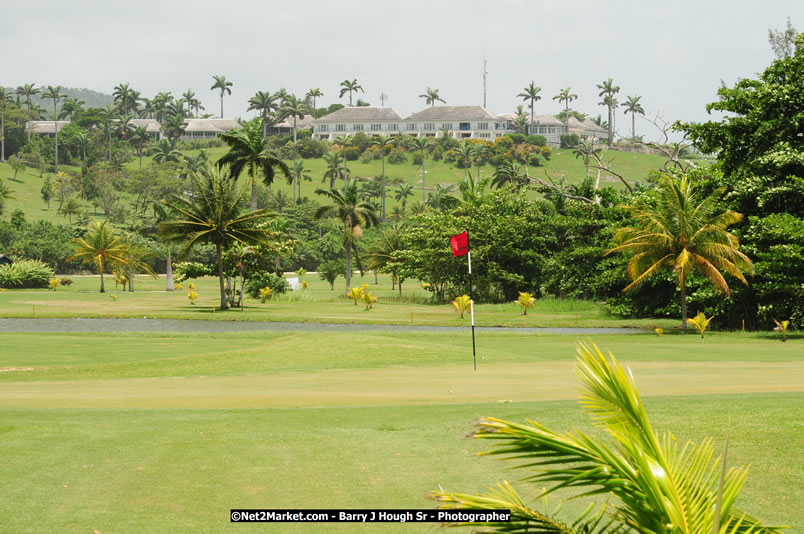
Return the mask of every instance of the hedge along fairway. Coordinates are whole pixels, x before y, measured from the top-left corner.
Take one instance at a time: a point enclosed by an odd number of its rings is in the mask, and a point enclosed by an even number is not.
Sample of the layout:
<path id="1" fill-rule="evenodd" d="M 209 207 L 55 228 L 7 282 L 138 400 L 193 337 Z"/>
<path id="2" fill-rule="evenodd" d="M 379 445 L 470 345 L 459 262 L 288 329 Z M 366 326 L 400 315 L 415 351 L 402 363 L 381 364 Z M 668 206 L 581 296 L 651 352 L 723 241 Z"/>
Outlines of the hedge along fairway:
<path id="1" fill-rule="evenodd" d="M 534 419 L 556 429 L 587 428 L 575 402 L 573 337 L 485 331 L 479 338 L 479 369 L 471 371 L 471 337 L 431 332 L 274 332 L 215 334 L 78 333 L 74 334 L 4 333 L 0 364 L 0 439 L 4 448 L 4 468 L 0 473 L 0 516 L 6 529 L 13 532 L 120 531 L 218 532 L 236 528 L 227 519 L 231 507 L 388 507 L 430 507 L 425 493 L 440 486 L 474 492 L 510 476 L 498 461 L 474 457 L 485 445 L 463 438 L 479 417 L 488 415 L 515 420 Z M 801 524 L 803 458 L 799 428 L 804 402 L 804 365 L 801 361 L 802 339 L 792 339 L 784 344 L 759 334 L 716 333 L 702 341 L 697 336 L 603 335 L 593 339 L 632 368 L 658 430 L 670 429 L 682 440 L 713 436 L 719 448 L 728 426 L 731 437 L 729 463 L 753 463 L 741 504 L 770 522 Z M 354 532 L 354 525 L 280 526 L 282 532 Z M 397 532 L 433 532 L 434 525 L 386 525 L 382 529 Z M 236 525 L 240 531 L 265 531 L 265 525 Z"/>

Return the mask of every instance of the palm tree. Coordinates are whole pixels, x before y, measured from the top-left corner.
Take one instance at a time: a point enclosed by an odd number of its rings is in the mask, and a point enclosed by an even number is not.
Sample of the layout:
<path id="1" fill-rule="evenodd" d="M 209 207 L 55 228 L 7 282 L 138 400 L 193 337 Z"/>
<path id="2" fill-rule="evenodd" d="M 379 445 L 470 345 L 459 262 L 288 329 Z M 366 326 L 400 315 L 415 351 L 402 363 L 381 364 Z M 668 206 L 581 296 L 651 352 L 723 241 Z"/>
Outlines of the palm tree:
<path id="1" fill-rule="evenodd" d="M 268 119 L 270 113 L 278 110 L 278 104 L 276 101 L 276 97 L 269 92 L 263 91 L 259 91 L 248 101 L 249 105 L 247 111 L 255 110 L 259 111 L 263 126 L 263 137 L 267 137 Z"/>
<path id="2" fill-rule="evenodd" d="M 434 107 L 436 101 L 440 101 L 446 104 L 446 101 L 442 99 L 439 95 L 439 89 L 433 89 L 428 86 L 424 94 L 419 95 L 420 98 L 424 98 L 427 104 L 432 106 L 430 107 Z"/>
<path id="3" fill-rule="evenodd" d="M 514 119 L 513 124 L 515 130 L 520 133 L 527 134 L 528 132 L 528 118 L 523 109 L 523 107 L 521 104 L 516 107 L 516 115 Z M 533 120 L 531 114 L 531 121 Z"/>
<path id="4" fill-rule="evenodd" d="M 125 115 L 129 109 L 130 88 L 128 83 L 122 83 L 115 87 L 113 91 L 113 97 L 114 101 L 117 106 L 120 113 Z"/>
<path id="5" fill-rule="evenodd" d="M 24 84 L 16 88 L 15 93 L 19 96 L 24 98 L 26 105 L 28 109 L 28 120 L 34 120 L 31 117 L 31 110 L 32 104 L 31 97 L 39 93 L 40 89 L 35 87 L 35 84 L 32 83 L 28 84 Z M 27 141 L 30 142 L 31 136 L 31 129 L 28 129 Z"/>
<path id="6" fill-rule="evenodd" d="M 392 291 L 395 285 L 399 281 L 399 293 L 401 297 L 402 285 L 402 281 L 399 276 L 398 268 L 394 264 L 394 256 L 395 252 L 403 248 L 401 237 L 402 233 L 400 225 L 387 225 L 383 228 L 378 239 L 374 241 L 367 252 L 367 269 L 375 272 L 386 270 L 392 275 Z"/>
<path id="7" fill-rule="evenodd" d="M 511 509 L 510 522 L 450 525 L 480 527 L 485 532 L 528 532 L 577 534 L 656 533 L 702 534 L 713 532 L 733 534 L 750 532 L 766 534 L 783 532 L 776 528 L 763 526 L 751 516 L 733 508 L 747 475 L 745 467 L 725 468 L 726 453 L 721 457 L 715 454 L 711 439 L 679 445 L 674 434 L 654 430 L 630 369 L 621 366 L 614 356 L 605 357 L 597 347 L 580 344 L 576 369 L 581 384 L 580 405 L 590 417 L 596 433 L 553 431 L 533 421 L 523 424 L 488 417 L 481 420 L 471 437 L 490 441 L 494 445 L 485 454 L 516 461 L 516 468 L 531 470 L 526 480 L 539 491 L 542 496 L 560 489 L 574 490 L 574 497 L 606 496 L 607 502 L 603 507 L 594 502 L 571 525 L 531 506 L 530 501 L 505 480 L 483 495 L 455 493 L 440 489 L 429 494 L 442 508 Z"/>
<path id="8" fill-rule="evenodd" d="M 225 165 L 208 165 L 205 173 L 192 173 L 191 178 L 194 188 L 193 197 L 176 195 L 165 204 L 176 213 L 176 218 L 161 223 L 157 229 L 161 238 L 172 240 L 184 240 L 184 247 L 181 255 L 185 257 L 196 243 L 212 243 L 215 247 L 221 300 L 220 307 L 223 311 L 228 308 L 225 289 L 223 266 L 223 252 L 234 244 L 271 246 L 272 232 L 261 226 L 273 215 L 265 210 L 253 210 L 247 214 L 241 211 L 240 203 L 248 188 L 248 182 L 238 189 L 236 181 L 230 178 L 240 173 L 234 173 Z"/>
<path id="9" fill-rule="evenodd" d="M 531 80 L 531 83 L 525 88 L 523 92 L 516 96 L 522 98 L 524 102 L 529 102 L 530 112 L 530 122 L 531 126 L 533 125 L 534 115 L 534 108 L 535 102 L 542 98 L 538 94 L 541 90 L 541 88 L 535 86 L 535 82 Z"/>
<path id="10" fill-rule="evenodd" d="M 54 106 L 54 112 L 53 117 L 54 121 L 55 155 L 55 172 L 58 173 L 58 102 L 62 99 L 66 97 L 66 95 L 61 93 L 61 86 L 51 86 L 49 85 L 46 91 L 43 92 L 43 98 L 52 99 Z"/>
<path id="11" fill-rule="evenodd" d="M 334 144 L 338 145 L 345 149 L 353 144 L 350 136 L 346 135 L 341 135 L 336 137 Z M 344 169 L 344 186 L 348 185 L 348 178 L 349 172 L 347 163 L 346 153 L 344 149 L 343 159 Z"/>
<path id="12" fill-rule="evenodd" d="M 72 121 L 75 115 L 83 111 L 83 106 L 86 102 L 77 98 L 73 98 L 67 97 L 64 101 L 62 105 L 61 111 L 59 114 L 60 119 L 66 118 Z"/>
<path id="13" fill-rule="evenodd" d="M 317 188 L 316 193 L 324 196 L 331 200 L 332 204 L 319 207 L 315 214 L 318 219 L 332 213 L 342 226 L 342 240 L 346 256 L 346 290 L 350 287 L 352 271 L 351 262 L 354 251 L 358 269 L 362 270 L 357 243 L 362 234 L 363 228 L 367 228 L 379 221 L 371 204 L 361 200 L 358 192 L 356 182 L 344 187 L 342 191 L 334 189 L 326 190 Z"/>
<path id="14" fill-rule="evenodd" d="M 298 159 L 300 160 L 294 160 L 294 170 L 293 168 L 294 181 L 298 186 L 298 198 L 301 199 L 301 186 L 303 181 L 312 181 L 312 177 L 309 169 L 304 169 L 304 160 Z"/>
<path id="15" fill-rule="evenodd" d="M 465 171 L 465 178 L 468 177 L 468 170 L 471 165 L 472 151 L 472 145 L 464 142 L 454 149 L 455 151 L 456 162 L 461 162 L 462 165 Z"/>
<path id="16" fill-rule="evenodd" d="M 342 165 L 344 157 L 338 152 L 328 152 L 322 156 L 326 163 L 326 170 L 323 176 L 322 183 L 328 179 L 330 180 L 330 189 L 334 189 L 335 185 L 335 181 L 339 178 L 343 178 L 346 186 L 346 171 L 343 170 Z"/>
<path id="17" fill-rule="evenodd" d="M 167 115 L 161 126 L 163 133 L 170 139 L 171 145 L 175 150 L 178 139 L 183 135 L 186 129 L 186 124 L 183 115 L 178 113 Z"/>
<path id="18" fill-rule="evenodd" d="M 407 208 L 407 199 L 413 196 L 413 192 L 414 186 L 408 183 L 403 183 L 399 185 L 397 191 L 395 194 L 395 200 L 402 203 L 402 207 L 403 211 Z"/>
<path id="19" fill-rule="evenodd" d="M 312 105 L 313 119 L 317 118 L 316 105 L 316 99 L 320 97 L 325 96 L 324 95 L 319 88 L 315 88 L 309 90 L 305 96 L 312 100 Z"/>
<path id="20" fill-rule="evenodd" d="M 90 225 L 85 239 L 75 238 L 70 242 L 76 246 L 76 252 L 65 261 L 71 261 L 79 259 L 84 263 L 92 263 L 96 266 L 101 277 L 100 293 L 105 293 L 104 280 L 104 273 L 109 264 L 125 265 L 131 261 L 127 256 L 128 244 L 123 238 L 115 233 L 114 229 L 107 225 L 107 221 L 95 221 Z"/>
<path id="21" fill-rule="evenodd" d="M 297 140 L 297 119 L 303 119 L 304 117 L 309 111 L 306 105 L 303 101 L 292 95 L 290 95 L 280 109 L 280 113 L 283 118 L 288 118 L 292 117 L 293 121 L 293 143 L 296 144 Z M 294 203 L 296 199 L 296 186 L 294 182 L 293 191 Z M 296 164 L 296 158 L 294 158 L 294 169 Z"/>
<path id="22" fill-rule="evenodd" d="M 634 95 L 635 96 L 628 96 L 626 101 L 624 104 L 624 114 L 631 113 L 632 115 L 632 141 L 635 141 L 635 114 L 638 113 L 644 116 L 645 112 L 639 101 L 642 97 Z"/>
<path id="23" fill-rule="evenodd" d="M 564 102 L 565 104 L 566 124 L 568 125 L 569 116 L 569 103 L 574 100 L 578 99 L 578 95 L 571 93 L 571 87 L 567 87 L 560 90 L 559 94 L 551 98 L 558 101 L 559 103 Z"/>
<path id="24" fill-rule="evenodd" d="M 184 101 L 187 105 L 187 115 L 188 117 L 192 115 L 192 109 L 196 100 L 195 92 L 188 88 L 188 90 L 183 93 L 182 97 Z"/>
<path id="25" fill-rule="evenodd" d="M 137 127 L 133 133 L 131 137 L 131 142 L 137 151 L 137 153 L 139 160 L 139 168 L 142 169 L 142 159 L 144 148 L 148 143 L 150 141 L 150 137 L 145 128 L 141 127 Z"/>
<path id="26" fill-rule="evenodd" d="M 158 144 L 151 149 L 151 154 L 153 158 L 153 161 L 159 164 L 167 162 L 178 162 L 182 156 L 181 152 L 172 147 L 171 143 L 166 139 L 161 139 Z"/>
<path id="27" fill-rule="evenodd" d="M 521 188 L 529 183 L 527 175 L 524 169 L 519 165 L 513 161 L 509 160 L 505 160 L 502 164 L 495 169 L 491 184 L 499 189 L 509 183 L 515 191 L 519 191 Z"/>
<path id="28" fill-rule="evenodd" d="M 0 87 L 0 162 L 5 162 L 5 113 L 7 105 L 13 101 L 10 91 L 3 87 Z"/>
<path id="29" fill-rule="evenodd" d="M 231 90 L 232 82 L 227 81 L 225 75 L 213 75 L 215 82 L 210 89 L 212 90 L 219 89 L 220 91 L 221 114 L 220 117 L 223 118 L 223 99 L 226 93 L 231 94 Z"/>
<path id="30" fill-rule="evenodd" d="M 425 157 L 425 151 L 431 144 L 431 140 L 426 137 L 417 137 L 412 140 L 412 145 L 414 149 L 418 149 L 420 151 L 421 159 L 422 192 L 422 202 L 426 202 L 426 177 L 424 165 Z"/>
<path id="31" fill-rule="evenodd" d="M 608 139 L 609 145 L 613 142 L 614 124 L 614 110 L 617 106 L 617 101 L 614 95 L 620 91 L 620 87 L 615 85 L 612 78 L 609 78 L 596 86 L 601 90 L 598 96 L 603 97 L 603 101 L 598 104 L 601 105 L 605 105 L 608 110 L 608 126 L 609 132 Z"/>
<path id="32" fill-rule="evenodd" d="M 231 178 L 235 179 L 240 175 L 244 168 L 250 168 L 252 178 L 251 201 L 251 211 L 257 211 L 257 180 L 258 170 L 262 172 L 264 183 L 271 185 L 273 181 L 276 167 L 289 179 L 292 179 L 288 166 L 283 162 L 281 158 L 270 146 L 267 139 L 263 138 L 260 121 L 254 120 L 245 124 L 243 128 L 231 130 L 219 135 L 221 139 L 231 148 L 217 163 L 221 166 L 228 166 Z"/>
<path id="33" fill-rule="evenodd" d="M 106 155 L 107 162 L 111 160 L 112 144 L 112 135 L 113 127 L 112 123 L 119 118 L 118 109 L 110 105 L 99 110 L 98 115 L 102 120 L 104 131 L 107 135 L 108 141 L 108 151 Z"/>
<path id="34" fill-rule="evenodd" d="M 352 80 L 353 81 L 345 80 L 340 83 L 341 89 L 339 94 L 339 98 L 342 98 L 348 91 L 349 95 L 349 105 L 352 106 L 352 93 L 358 91 L 358 90 L 364 93 L 363 87 L 359 85 L 356 79 Z"/>
<path id="35" fill-rule="evenodd" d="M 676 274 L 681 294 L 682 329 L 686 329 L 687 312 L 685 280 L 693 268 L 708 278 L 715 288 L 723 293 L 730 294 L 730 288 L 720 271 L 725 271 L 747 285 L 743 271 L 753 274 L 753 267 L 749 258 L 740 251 L 737 237 L 727 231 L 727 227 L 742 220 L 742 215 L 732 211 L 717 213 L 717 202 L 726 189 L 722 187 L 703 199 L 693 183 L 685 175 L 679 180 L 664 175 L 656 189 L 657 194 L 655 207 L 650 201 L 643 198 L 626 207 L 639 226 L 619 228 L 614 235 L 616 246 L 604 254 L 622 251 L 633 253 L 627 267 L 629 277 L 634 281 L 622 291 L 628 291 L 636 287 L 663 268 L 672 268 Z"/>
<path id="36" fill-rule="evenodd" d="M 386 218 L 386 182 L 385 165 L 386 147 L 393 146 L 393 139 L 389 136 L 385 134 L 382 134 L 374 138 L 373 146 L 377 146 L 380 151 L 382 162 L 382 221 L 384 222 Z"/>
<path id="37" fill-rule="evenodd" d="M 481 167 L 489 153 L 489 148 L 485 143 L 482 142 L 474 144 L 471 144 L 471 149 L 472 157 L 476 165 L 477 169 L 477 181 L 479 182 L 481 179 L 480 171 Z"/>

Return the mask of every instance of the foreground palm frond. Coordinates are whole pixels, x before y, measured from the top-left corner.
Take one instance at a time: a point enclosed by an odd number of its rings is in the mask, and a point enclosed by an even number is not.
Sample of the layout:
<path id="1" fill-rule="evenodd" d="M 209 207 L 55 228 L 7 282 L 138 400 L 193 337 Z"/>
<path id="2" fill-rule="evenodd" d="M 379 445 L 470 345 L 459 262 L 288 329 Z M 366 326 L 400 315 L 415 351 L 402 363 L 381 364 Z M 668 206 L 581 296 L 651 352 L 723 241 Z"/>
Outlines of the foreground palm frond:
<path id="1" fill-rule="evenodd" d="M 736 510 L 733 506 L 747 476 L 747 468 L 731 467 L 719 479 L 721 458 L 715 455 L 711 440 L 680 445 L 672 434 L 654 432 L 630 371 L 626 371 L 612 355 L 608 359 L 594 346 L 579 345 L 577 371 L 582 386 L 580 404 L 590 415 L 595 426 L 604 431 L 609 439 L 595 437 L 582 432 L 556 433 L 533 421 L 521 424 L 485 417 L 472 436 L 497 442 L 483 455 L 498 455 L 521 462 L 516 467 L 530 470 L 527 482 L 549 485 L 543 496 L 561 488 L 578 489 L 578 497 L 606 495 L 616 499 L 605 513 L 608 520 L 594 519 L 594 530 L 584 521 L 571 525 L 566 525 L 528 507 L 506 481 L 486 495 L 468 495 L 439 491 L 430 495 L 445 507 L 511 508 L 514 520 L 511 524 L 486 525 L 494 532 L 556 532 L 629 531 L 645 533 L 711 533 L 714 526 L 717 533 L 777 532 L 779 528 L 762 526 L 757 520 Z"/>

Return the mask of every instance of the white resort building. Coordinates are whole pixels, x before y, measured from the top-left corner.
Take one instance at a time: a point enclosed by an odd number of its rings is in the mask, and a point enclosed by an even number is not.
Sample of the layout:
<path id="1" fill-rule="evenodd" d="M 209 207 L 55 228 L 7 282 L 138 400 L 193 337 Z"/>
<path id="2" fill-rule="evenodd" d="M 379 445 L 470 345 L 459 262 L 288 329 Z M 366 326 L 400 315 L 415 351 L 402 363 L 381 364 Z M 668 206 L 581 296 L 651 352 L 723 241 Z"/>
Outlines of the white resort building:
<path id="1" fill-rule="evenodd" d="M 219 119 L 211 118 L 207 119 L 193 118 L 187 118 L 185 121 L 185 133 L 179 138 L 183 140 L 204 139 L 216 138 L 220 134 L 242 126 L 237 120 L 231 119 Z"/>

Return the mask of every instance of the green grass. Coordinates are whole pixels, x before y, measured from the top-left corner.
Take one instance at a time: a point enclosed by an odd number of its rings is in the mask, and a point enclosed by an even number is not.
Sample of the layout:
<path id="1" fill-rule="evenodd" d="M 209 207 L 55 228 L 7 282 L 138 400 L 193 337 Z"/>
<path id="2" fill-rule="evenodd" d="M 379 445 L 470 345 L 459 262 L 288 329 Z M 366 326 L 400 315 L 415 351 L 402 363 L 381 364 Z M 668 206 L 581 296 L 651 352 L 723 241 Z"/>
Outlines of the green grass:
<path id="1" fill-rule="evenodd" d="M 18 209 L 22 209 L 29 220 L 41 219 L 66 223 L 68 219 L 57 213 L 58 201 L 52 202 L 49 211 L 39 192 L 45 178 L 40 178 L 38 169 L 29 168 L 18 174 L 16 180 L 12 179 L 13 172 L 7 163 L 0 163 L 0 177 L 13 192 L 15 198 L 7 201 L 5 211 L 7 215 Z M 664 162 L 662 156 L 611 151 L 608 157 L 613 160 L 612 169 L 624 175 L 629 182 L 644 181 L 650 171 L 660 168 Z M 580 181 L 585 175 L 584 163 L 567 149 L 555 149 L 551 159 L 544 168 L 531 168 L 532 174 L 542 177 L 547 173 L 554 178 L 564 178 L 571 184 Z M 464 176 L 464 170 L 442 161 L 427 160 L 425 164 L 428 191 L 438 184 L 447 185 L 460 183 Z M 421 176 L 420 167 L 409 162 L 401 165 L 386 164 L 386 176 L 391 179 L 398 179 L 421 187 Z M 315 197 L 314 190 L 319 187 L 328 187 L 328 183 L 322 184 L 321 179 L 326 167 L 323 158 L 304 160 L 305 168 L 310 170 L 314 181 L 302 183 L 302 196 Z M 363 180 L 381 175 L 381 161 L 377 160 L 364 164 L 359 161 L 347 162 L 352 175 Z M 90 213 L 92 218 L 104 218 L 103 212 L 98 212 L 90 202 L 84 202 L 84 210 Z M 227 151 L 226 147 L 206 149 L 214 161 Z M 277 179 L 274 190 L 291 193 L 290 186 L 286 184 L 284 179 Z M 604 174 L 602 185 L 611 185 L 620 188 L 619 179 Z M 139 160 L 135 158 L 125 165 L 125 169 L 132 171 L 139 168 Z M 73 173 L 80 173 L 79 167 L 62 165 L 59 169 Z M 481 175 L 487 175 L 493 172 L 493 167 L 488 164 L 481 167 Z M 145 156 L 143 160 L 143 169 L 153 164 L 151 156 Z M 131 200 L 130 195 L 121 192 L 120 197 L 125 204 Z M 55 179 L 54 173 L 45 173 L 51 180 Z M 197 154 L 198 150 L 189 150 L 187 154 Z M 420 198 L 420 190 L 412 199 Z M 391 195 L 390 206 L 395 203 Z M 470 171 L 476 174 L 476 167 Z"/>
<path id="2" fill-rule="evenodd" d="M 116 291 L 111 276 L 106 276 L 107 293 L 99 294 L 100 280 L 99 276 L 69 276 L 74 282 L 70 287 L 58 287 L 56 292 L 45 290 L 14 290 L 0 291 L 0 317 L 76 317 L 182 318 L 187 319 L 374 324 L 397 324 L 443 326 L 465 326 L 470 323 L 468 314 L 462 320 L 449 304 L 430 304 L 430 293 L 411 281 L 404 284 L 401 298 L 397 290 L 392 290 L 389 276 L 381 275 L 376 286 L 373 274 L 351 279 L 355 287 L 365 282 L 378 300 L 371 311 L 346 299 L 343 277 L 337 279 L 334 291 L 314 273 L 304 277 L 310 284 L 309 290 L 277 296 L 263 304 L 257 299 L 247 298 L 245 311 L 231 310 L 221 314 L 218 280 L 210 277 L 195 281 L 199 298 L 193 306 L 187 298 L 186 284 L 182 291 L 164 292 L 164 279 L 138 276 L 135 283 L 135 293 Z M 481 304 L 476 307 L 475 317 L 477 326 L 544 327 L 636 327 L 652 329 L 658 326 L 667 329 L 677 326 L 678 321 L 663 319 L 622 319 L 608 315 L 602 303 L 547 298 L 537 301 L 537 306 L 524 315 L 516 304 Z"/>
<path id="3" fill-rule="evenodd" d="M 412 332 L 260 332 L 228 334 L 186 333 L 79 333 L 71 334 L 3 333 L 0 360 L 0 443 L 5 455 L 0 477 L 2 530 L 14 532 L 180 532 L 265 531 L 266 525 L 231 525 L 227 520 L 229 508 L 359 508 L 430 507 L 426 492 L 438 488 L 476 492 L 504 478 L 516 482 L 525 472 L 505 471 L 506 464 L 475 456 L 483 444 L 463 438 L 481 415 L 521 421 L 528 417 L 555 429 L 590 428 L 574 401 L 573 337 L 485 331 L 478 337 L 479 371 L 472 371 L 469 331 L 462 335 Z M 713 436 L 719 449 L 728 427 L 731 464 L 753 464 L 740 505 L 767 521 L 800 525 L 804 518 L 800 503 L 804 499 L 801 421 L 804 392 L 804 366 L 800 357 L 803 340 L 793 339 L 784 344 L 758 334 L 715 333 L 703 340 L 695 336 L 608 335 L 595 338 L 603 350 L 611 350 L 632 369 L 657 429 L 670 429 L 682 440 Z M 287 525 L 273 528 L 274 532 L 353 532 L 353 525 Z M 383 525 L 384 532 L 432 532 L 434 525 Z"/>

